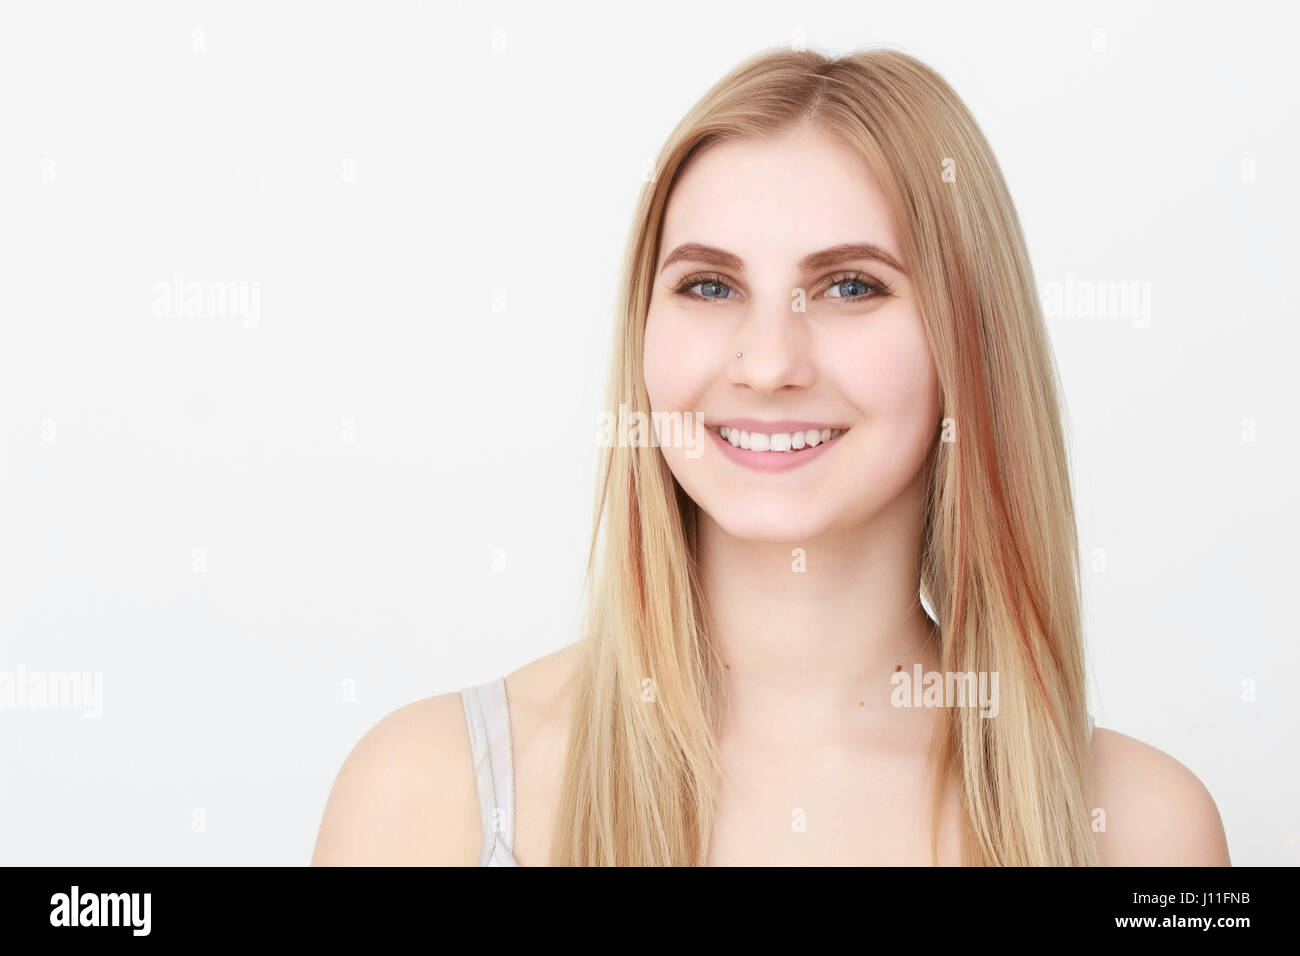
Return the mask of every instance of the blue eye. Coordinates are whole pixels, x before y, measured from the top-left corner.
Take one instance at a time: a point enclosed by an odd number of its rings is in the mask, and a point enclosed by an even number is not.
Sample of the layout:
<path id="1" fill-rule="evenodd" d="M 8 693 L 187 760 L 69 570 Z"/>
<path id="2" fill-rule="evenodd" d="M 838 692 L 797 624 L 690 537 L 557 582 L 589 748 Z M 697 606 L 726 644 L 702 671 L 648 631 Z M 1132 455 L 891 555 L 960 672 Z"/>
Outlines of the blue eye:
<path id="1" fill-rule="evenodd" d="M 857 272 L 850 272 L 833 276 L 823 297 L 849 302 L 861 302 L 873 298 L 891 295 L 891 290 L 886 284 Z M 700 301 L 722 301 L 740 297 L 722 275 L 709 273 L 696 273 L 682 280 L 673 291 Z"/>
<path id="2" fill-rule="evenodd" d="M 871 287 L 862 280 L 855 278 L 850 278 L 833 283 L 828 292 L 828 297 L 851 298 L 859 298 L 869 294 Z M 859 291 L 843 291 L 845 286 L 857 289 Z M 830 294 L 835 288 L 842 290 L 836 295 Z"/>
<path id="3" fill-rule="evenodd" d="M 678 293 L 685 294 L 697 299 L 710 300 L 724 300 L 735 296 L 727 294 L 735 291 L 720 276 L 712 275 L 693 275 L 684 280 L 676 289 Z M 695 288 L 703 288 L 704 292 L 694 292 Z"/>
<path id="4" fill-rule="evenodd" d="M 889 294 L 888 288 L 882 284 L 856 273 L 851 273 L 833 277 L 826 294 L 830 298 L 838 298 L 849 301 L 862 300 L 876 296 Z M 839 294 L 831 294 L 834 289 L 840 289 Z M 844 287 L 850 287 L 853 291 L 844 291 Z"/>

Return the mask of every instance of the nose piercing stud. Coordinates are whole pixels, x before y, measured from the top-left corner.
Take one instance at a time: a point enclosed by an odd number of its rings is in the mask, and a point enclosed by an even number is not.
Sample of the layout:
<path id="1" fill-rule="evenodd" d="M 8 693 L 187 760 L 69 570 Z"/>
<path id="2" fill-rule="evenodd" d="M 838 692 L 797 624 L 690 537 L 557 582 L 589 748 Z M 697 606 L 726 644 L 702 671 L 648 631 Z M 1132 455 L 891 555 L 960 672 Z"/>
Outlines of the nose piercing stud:
<path id="1" fill-rule="evenodd" d="M 741 358 L 743 353 L 741 352 L 737 352 L 737 357 L 738 359 Z"/>

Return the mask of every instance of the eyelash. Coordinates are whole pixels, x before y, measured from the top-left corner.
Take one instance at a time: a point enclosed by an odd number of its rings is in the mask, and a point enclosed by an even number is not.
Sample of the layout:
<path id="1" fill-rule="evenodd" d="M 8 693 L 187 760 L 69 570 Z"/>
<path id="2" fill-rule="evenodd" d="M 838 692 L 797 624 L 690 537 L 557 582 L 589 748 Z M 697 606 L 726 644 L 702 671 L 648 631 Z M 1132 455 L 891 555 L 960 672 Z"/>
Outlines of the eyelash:
<path id="1" fill-rule="evenodd" d="M 850 281 L 856 281 L 867 287 L 869 291 L 865 294 L 851 297 L 841 296 L 834 297 L 846 302 L 863 302 L 873 298 L 892 295 L 892 290 L 885 282 L 871 278 L 859 272 L 850 271 L 833 275 L 827 285 L 828 289 Z M 726 302 L 728 297 L 703 296 L 688 290 L 693 286 L 704 283 L 720 284 L 731 290 L 732 284 L 723 276 L 716 273 L 698 273 L 687 277 L 674 289 L 675 293 L 685 295 L 697 300 L 711 302 Z"/>

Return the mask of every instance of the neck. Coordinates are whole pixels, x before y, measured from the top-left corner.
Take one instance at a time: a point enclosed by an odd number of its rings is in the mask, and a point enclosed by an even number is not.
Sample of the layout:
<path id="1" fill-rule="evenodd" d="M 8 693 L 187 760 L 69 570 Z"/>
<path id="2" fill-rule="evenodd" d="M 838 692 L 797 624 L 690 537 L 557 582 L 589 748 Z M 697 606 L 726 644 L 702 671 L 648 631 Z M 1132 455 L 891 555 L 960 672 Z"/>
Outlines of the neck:
<path id="1" fill-rule="evenodd" d="M 771 542 L 735 538 L 701 510 L 698 539 L 702 585 L 710 612 L 713 639 L 725 666 L 728 700 L 723 732 L 759 731 L 773 743 L 835 739 L 851 714 L 859 727 L 862 719 L 886 721 L 891 711 L 889 678 L 899 667 L 910 673 L 916 662 L 935 670 L 939 660 L 938 630 L 920 605 L 918 568 L 922 511 L 921 487 L 917 483 L 869 521 L 800 542 Z M 801 571 L 795 548 L 802 549 L 805 569 Z"/>

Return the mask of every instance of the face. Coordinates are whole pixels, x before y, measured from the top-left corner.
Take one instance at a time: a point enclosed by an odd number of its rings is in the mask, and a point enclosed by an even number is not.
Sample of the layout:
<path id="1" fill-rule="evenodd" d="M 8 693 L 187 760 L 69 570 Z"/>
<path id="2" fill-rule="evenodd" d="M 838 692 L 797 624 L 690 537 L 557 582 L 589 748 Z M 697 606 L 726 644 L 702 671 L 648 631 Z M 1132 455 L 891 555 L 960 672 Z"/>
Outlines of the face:
<path id="1" fill-rule="evenodd" d="M 941 392 L 915 295 L 886 196 L 861 157 L 824 133 L 804 129 L 775 138 L 722 141 L 696 156 L 677 182 L 667 207 L 645 333 L 644 375 L 653 413 L 691 412 L 701 424 L 702 455 L 669 439 L 659 448 L 674 476 L 697 505 L 725 531 L 742 538 L 796 542 L 861 525 L 886 509 L 911 485 L 938 435 Z"/>

